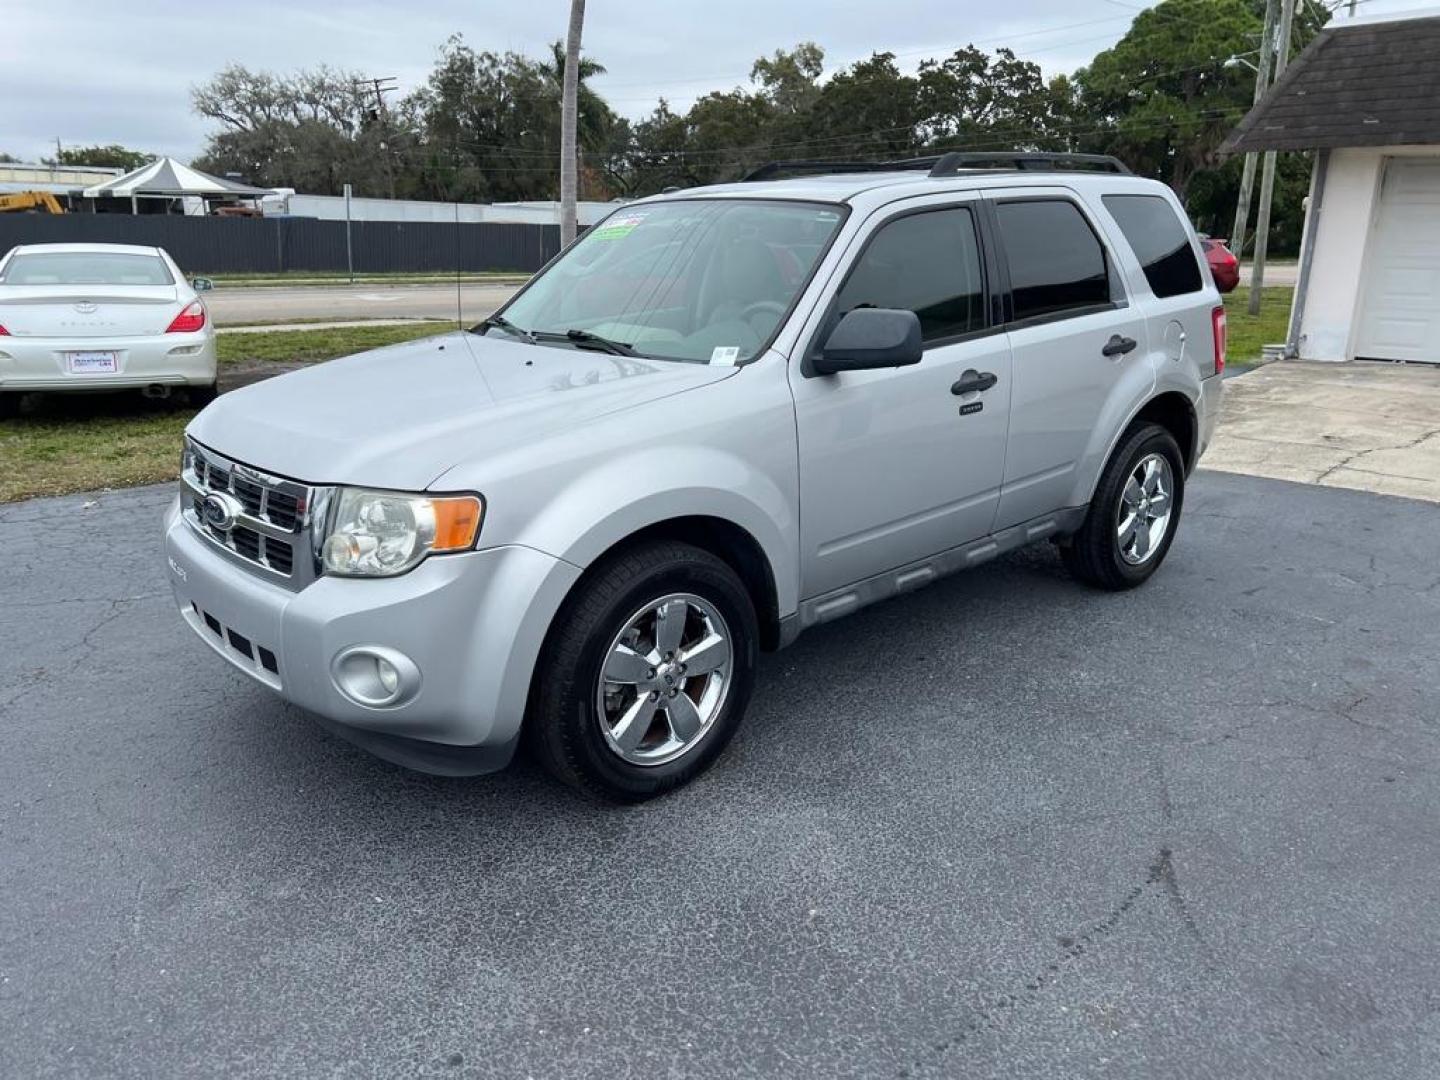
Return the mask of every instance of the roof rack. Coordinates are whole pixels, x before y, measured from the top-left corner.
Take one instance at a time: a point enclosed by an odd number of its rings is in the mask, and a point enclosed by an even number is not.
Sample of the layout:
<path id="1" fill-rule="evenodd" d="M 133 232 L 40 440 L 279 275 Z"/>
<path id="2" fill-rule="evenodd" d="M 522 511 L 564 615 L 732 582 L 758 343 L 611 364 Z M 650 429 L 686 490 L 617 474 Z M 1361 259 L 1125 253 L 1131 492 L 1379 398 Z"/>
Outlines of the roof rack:
<path id="1" fill-rule="evenodd" d="M 1026 170 L 1087 169 L 1127 174 L 1132 171 L 1115 156 L 1100 154 L 1034 152 L 949 152 L 940 157 L 929 172 L 931 176 L 944 176 L 951 175 L 963 169 L 992 168 Z"/>
<path id="2" fill-rule="evenodd" d="M 815 160 L 773 161 L 758 167 L 743 177 L 740 182 L 772 180 L 782 175 L 813 175 L 922 169 L 931 169 L 942 159 L 938 156 L 888 161 L 831 161 Z"/>
<path id="3" fill-rule="evenodd" d="M 949 152 L 939 155 L 884 161 L 819 161 L 815 160 L 775 161 L 762 165 L 743 177 L 741 182 L 767 181 L 783 176 L 924 170 L 932 177 L 951 176 L 965 169 L 1037 170 L 1092 170 L 1128 174 L 1132 171 L 1118 159 L 1110 155 L 1092 154 L 1036 152 Z"/>

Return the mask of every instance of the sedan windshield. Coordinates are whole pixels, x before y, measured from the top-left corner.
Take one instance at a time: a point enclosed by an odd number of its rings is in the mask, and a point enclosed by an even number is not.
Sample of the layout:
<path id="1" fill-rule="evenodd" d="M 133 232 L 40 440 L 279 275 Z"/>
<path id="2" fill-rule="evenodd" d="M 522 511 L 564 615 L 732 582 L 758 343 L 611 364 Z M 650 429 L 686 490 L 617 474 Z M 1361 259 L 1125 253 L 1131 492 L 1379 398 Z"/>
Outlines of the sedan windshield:
<path id="1" fill-rule="evenodd" d="M 486 332 L 505 332 L 541 344 L 632 350 L 641 356 L 697 362 L 738 363 L 754 358 L 772 337 L 843 220 L 843 208 L 828 204 L 747 199 L 691 199 L 645 204 L 616 212 L 596 226 L 504 310 L 502 320 L 489 319 Z"/>
<path id="2" fill-rule="evenodd" d="M 174 284 L 173 277 L 162 259 L 157 256 L 109 252 L 21 252 L 12 257 L 0 276 L 0 283 L 18 286 L 75 285 L 169 286 Z"/>

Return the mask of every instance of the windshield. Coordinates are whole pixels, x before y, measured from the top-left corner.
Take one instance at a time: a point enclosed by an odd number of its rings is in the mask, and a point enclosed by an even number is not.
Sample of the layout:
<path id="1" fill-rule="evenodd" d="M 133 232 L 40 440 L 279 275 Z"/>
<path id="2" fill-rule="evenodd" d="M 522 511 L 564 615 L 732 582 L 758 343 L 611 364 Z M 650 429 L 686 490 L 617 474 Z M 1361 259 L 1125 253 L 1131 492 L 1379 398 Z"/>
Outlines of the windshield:
<path id="1" fill-rule="evenodd" d="M 631 348 L 642 356 L 698 362 L 739 363 L 755 357 L 773 336 L 843 219 L 844 209 L 830 204 L 739 199 L 699 199 L 660 202 L 617 211 L 590 231 L 504 310 L 501 326 L 513 333 L 580 346 L 597 338 Z"/>
<path id="2" fill-rule="evenodd" d="M 158 286 L 173 285 L 174 280 L 164 262 L 158 256 L 105 252 L 23 253 L 15 254 L 0 276 L 0 282 L 11 285 L 74 285 L 78 286 L 95 285 Z"/>

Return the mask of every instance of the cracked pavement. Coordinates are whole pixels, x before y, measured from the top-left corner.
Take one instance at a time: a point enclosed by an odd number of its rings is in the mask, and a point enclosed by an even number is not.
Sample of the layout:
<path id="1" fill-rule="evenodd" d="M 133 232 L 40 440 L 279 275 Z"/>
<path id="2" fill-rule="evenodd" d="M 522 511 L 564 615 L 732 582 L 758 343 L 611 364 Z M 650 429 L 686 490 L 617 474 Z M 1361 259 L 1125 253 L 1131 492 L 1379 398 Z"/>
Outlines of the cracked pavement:
<path id="1" fill-rule="evenodd" d="M 335 739 L 212 656 L 178 620 L 166 586 L 158 528 L 167 487 L 0 506 L 0 799 L 0 1075 L 18 1077 L 348 1076 L 525 1077 L 1421 1077 L 1440 1072 L 1440 508 L 1420 501 L 1201 471 L 1167 566 L 1141 591 L 1109 596 L 1073 585 L 1043 545 L 806 634 L 791 650 L 764 659 L 748 723 L 716 768 L 685 792 L 636 809 L 590 805 L 522 764 L 496 777 L 450 781 L 401 772 Z"/>

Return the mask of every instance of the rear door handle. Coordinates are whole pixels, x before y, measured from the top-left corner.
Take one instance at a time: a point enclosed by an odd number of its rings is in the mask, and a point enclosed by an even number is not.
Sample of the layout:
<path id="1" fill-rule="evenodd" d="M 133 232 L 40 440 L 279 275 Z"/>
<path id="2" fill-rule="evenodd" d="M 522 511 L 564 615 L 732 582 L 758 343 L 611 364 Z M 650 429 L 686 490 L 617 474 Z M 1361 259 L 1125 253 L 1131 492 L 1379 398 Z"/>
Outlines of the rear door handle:
<path id="1" fill-rule="evenodd" d="M 1109 340 L 1102 348 L 1102 355 L 1106 357 L 1113 357 L 1129 353 L 1137 347 L 1137 343 L 1134 339 L 1115 334 Z"/>
<path id="2" fill-rule="evenodd" d="M 996 385 L 998 378 L 993 372 L 978 372 L 972 368 L 962 373 L 961 377 L 951 387 L 952 394 L 959 396 L 967 393 L 985 391 Z"/>

